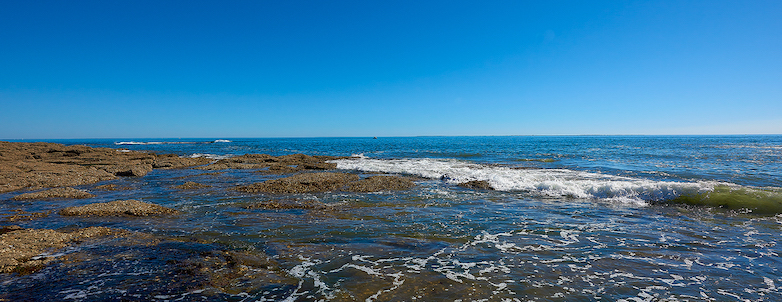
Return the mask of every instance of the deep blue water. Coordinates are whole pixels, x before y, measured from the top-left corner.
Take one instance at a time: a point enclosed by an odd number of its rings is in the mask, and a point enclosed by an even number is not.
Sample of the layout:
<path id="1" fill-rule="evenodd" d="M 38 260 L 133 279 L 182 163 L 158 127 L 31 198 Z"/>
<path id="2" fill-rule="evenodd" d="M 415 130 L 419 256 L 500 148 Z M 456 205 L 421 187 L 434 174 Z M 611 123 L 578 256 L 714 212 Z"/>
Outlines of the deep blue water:
<path id="1" fill-rule="evenodd" d="M 499 137 L 435 137 L 371 138 L 304 138 L 238 139 L 234 138 L 200 139 L 123 139 L 101 140 L 52 140 L 66 144 L 83 144 L 96 147 L 123 148 L 133 150 L 147 150 L 160 153 L 175 153 L 185 157 L 194 154 L 237 155 L 248 153 L 264 153 L 272 155 L 280 155 L 297 153 L 344 156 L 360 154 L 378 159 L 419 158 L 450 158 L 479 163 L 488 163 L 546 168 L 561 168 L 602 173 L 623 176 L 638 176 L 658 180 L 714 180 L 753 186 L 782 186 L 782 135 L 765 136 L 521 136 Z M 124 142 L 154 143 L 159 141 L 165 144 L 117 145 Z M 231 143 L 211 143 L 218 139 L 228 139 Z M 550 162 L 541 162 L 536 160 L 553 160 Z"/>
<path id="2" fill-rule="evenodd" d="M 574 301 L 730 300 L 775 301 L 782 299 L 778 286 L 782 281 L 779 240 L 782 223 L 782 136 L 526 136 L 516 137 L 306 138 L 276 139 L 243 139 L 239 138 L 66 140 L 52 142 L 217 158 L 251 153 L 356 156 L 337 161 L 339 170 L 364 175 L 380 172 L 421 177 L 415 189 L 399 192 L 302 194 L 293 197 L 317 200 L 340 208 L 338 212 L 320 213 L 302 209 L 282 210 L 244 209 L 248 203 L 281 197 L 236 192 L 233 187 L 283 176 L 236 170 L 217 175 L 199 175 L 201 170 L 156 170 L 144 177 L 109 181 L 134 189 L 107 193 L 92 199 L 19 204 L 7 200 L 17 193 L 0 194 L 4 213 L 20 207 L 28 211 L 43 211 L 101 201 L 132 198 L 176 208 L 184 213 L 174 219 L 82 219 L 53 216 L 19 224 L 24 227 L 51 228 L 100 225 L 179 237 L 192 237 L 269 254 L 292 283 L 243 288 L 239 293 L 209 289 L 222 295 L 201 296 L 205 291 L 173 289 L 158 298 L 142 285 L 127 290 L 153 300 L 204 298 L 249 301 L 287 300 L 464 301 Z M 105 300 L 109 281 L 131 273 L 117 267 L 115 277 L 79 279 L 67 285 L 48 288 L 43 296 L 63 300 Z M 213 187 L 191 193 L 170 189 L 187 180 L 208 183 Z M 487 180 L 497 191 L 474 191 L 455 185 L 468 180 Z M 22 290 L 33 280 L 25 276 L 4 278 L 7 291 Z M 150 275 L 168 268 L 149 264 Z M 49 278 L 56 270 L 41 272 L 37 278 Z M 96 185 L 79 187 L 88 191 Z"/>

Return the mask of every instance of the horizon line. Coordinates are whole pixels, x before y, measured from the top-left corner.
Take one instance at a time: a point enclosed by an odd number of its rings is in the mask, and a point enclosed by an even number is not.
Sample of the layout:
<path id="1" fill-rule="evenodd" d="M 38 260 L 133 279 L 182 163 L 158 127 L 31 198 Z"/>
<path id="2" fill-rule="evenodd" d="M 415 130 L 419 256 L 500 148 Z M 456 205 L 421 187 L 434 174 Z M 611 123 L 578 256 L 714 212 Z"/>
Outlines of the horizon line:
<path id="1" fill-rule="evenodd" d="M 614 136 L 618 137 L 625 136 L 646 136 L 650 137 L 657 136 L 751 136 L 777 136 L 782 135 L 781 132 L 776 134 L 530 134 L 508 135 L 431 135 L 387 136 L 279 136 L 257 137 L 232 137 L 228 136 L 212 137 L 89 137 L 67 138 L 22 138 L 14 139 L 0 138 L 0 141 L 31 141 L 40 140 L 44 141 L 49 140 L 116 140 L 153 139 L 172 140 L 195 139 L 294 139 L 317 138 L 414 138 L 437 137 L 580 137 L 607 137 Z"/>

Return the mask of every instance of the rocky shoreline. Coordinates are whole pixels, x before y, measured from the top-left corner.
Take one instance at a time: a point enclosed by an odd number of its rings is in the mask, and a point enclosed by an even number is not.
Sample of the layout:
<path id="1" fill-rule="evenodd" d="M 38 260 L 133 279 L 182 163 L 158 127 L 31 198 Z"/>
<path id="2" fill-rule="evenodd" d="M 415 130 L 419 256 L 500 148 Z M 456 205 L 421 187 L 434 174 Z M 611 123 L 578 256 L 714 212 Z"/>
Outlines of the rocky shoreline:
<path id="1" fill-rule="evenodd" d="M 226 159 L 214 160 L 202 157 L 186 158 L 171 154 L 158 155 L 153 153 L 82 146 L 68 146 L 52 143 L 28 143 L 0 142 L 0 194 L 22 192 L 11 197 L 10 201 L 33 202 L 37 200 L 59 200 L 100 198 L 108 192 L 131 189 L 110 183 L 93 187 L 91 192 L 73 187 L 96 184 L 125 177 L 143 177 L 155 169 L 194 169 L 212 171 L 198 175 L 220 175 L 219 170 L 252 170 L 264 174 L 282 176 L 261 182 L 234 186 L 235 193 L 282 195 L 336 191 L 361 193 L 412 189 L 416 185 L 413 178 L 391 175 L 376 175 L 363 178 L 356 174 L 335 171 L 337 165 L 326 161 L 345 157 L 313 156 L 301 154 L 274 156 L 263 154 L 247 154 Z M 5 215 L 0 233 L 0 273 L 29 273 L 44 268 L 56 258 L 45 256 L 71 246 L 80 244 L 87 240 L 96 240 L 141 235 L 133 232 L 102 227 L 91 227 L 63 230 L 41 229 L 24 229 L 9 222 L 50 218 L 51 212 L 26 212 L 20 208 Z M 126 199 L 106 202 L 95 202 L 73 207 L 65 207 L 53 212 L 61 217 L 99 217 L 110 216 L 127 218 L 151 216 L 177 216 L 181 211 L 138 200 Z M 247 209 L 324 209 L 328 206 L 318 201 L 289 199 L 251 204 Z M 211 185 L 189 181 L 172 188 L 179 190 L 190 191 L 209 189 Z M 218 267 L 224 267 L 233 257 L 227 257 Z M 227 249 L 222 254 L 236 253 Z"/>
<path id="2" fill-rule="evenodd" d="M 154 169 L 163 169 L 182 168 L 208 164 L 213 161 L 203 157 L 194 158 L 185 158 L 172 154 L 158 155 L 151 153 L 105 148 L 93 148 L 79 145 L 69 146 L 53 143 L 30 143 L 0 142 L 0 193 L 9 192 L 25 189 L 31 190 L 44 188 L 67 187 L 91 184 L 124 176 L 143 176 Z"/>

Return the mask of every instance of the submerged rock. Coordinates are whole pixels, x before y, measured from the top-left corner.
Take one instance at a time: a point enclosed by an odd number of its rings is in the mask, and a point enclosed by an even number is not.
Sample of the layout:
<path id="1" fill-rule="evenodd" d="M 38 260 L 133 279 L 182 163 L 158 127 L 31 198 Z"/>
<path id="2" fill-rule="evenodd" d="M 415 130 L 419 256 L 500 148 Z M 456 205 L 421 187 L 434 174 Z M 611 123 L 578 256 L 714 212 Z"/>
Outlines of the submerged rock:
<path id="1" fill-rule="evenodd" d="M 37 271 L 54 261 L 60 262 L 40 275 L 31 278 L 32 282 L 16 282 L 4 285 L 4 291 L 0 296 L 2 300 L 15 301 L 39 300 L 41 293 L 59 287 L 47 284 L 61 282 L 70 283 L 93 279 L 100 275 L 100 280 L 109 284 L 131 284 L 133 292 L 153 295 L 178 294 L 201 289 L 206 290 L 205 297 L 221 297 L 266 289 L 270 284 L 283 285 L 287 288 L 294 289 L 298 281 L 291 277 L 269 256 L 261 252 L 229 249 L 224 246 L 193 238 L 189 239 L 173 238 L 100 227 L 92 227 L 70 231 L 43 229 L 24 229 L 17 226 L 0 227 L 0 273 L 15 273 L 25 274 Z M 97 291 L 90 294 L 90 300 L 117 300 L 117 293 L 112 291 Z M 89 241 L 90 248 L 71 250 L 65 253 L 57 253 L 65 248 L 77 245 L 84 241 Z M 201 296 L 195 294 L 191 299 L 200 300 Z"/>
<path id="2" fill-rule="evenodd" d="M 44 199 L 61 198 L 78 199 L 91 198 L 96 196 L 86 191 L 76 189 L 69 187 L 64 187 L 62 188 L 55 188 L 37 192 L 27 193 L 21 194 L 13 197 L 12 199 L 17 201 L 21 200 Z"/>
<path id="3" fill-rule="evenodd" d="M 129 190 L 132 188 L 128 187 L 120 187 L 115 184 L 105 184 L 107 185 L 102 185 L 94 187 L 95 190 L 104 190 L 108 191 L 125 190 Z"/>
<path id="4" fill-rule="evenodd" d="M 309 199 L 283 199 L 281 200 L 268 200 L 263 202 L 255 203 L 249 205 L 244 208 L 249 209 L 267 209 L 271 210 L 290 209 L 324 209 L 328 207 L 327 205 L 317 200 Z"/>
<path id="5" fill-rule="evenodd" d="M 374 192 L 394 190 L 404 190 L 409 189 L 415 186 L 414 182 L 409 178 L 389 175 L 372 176 L 361 180 L 358 175 L 345 173 L 323 172 L 319 173 L 305 173 L 244 186 L 237 187 L 238 191 L 254 193 L 259 192 L 277 194 L 292 194 L 334 191 L 359 192 Z"/>
<path id="6" fill-rule="evenodd" d="M 90 238 L 102 237 L 120 232 L 104 227 L 90 227 L 70 232 L 62 232 L 49 229 L 18 229 L 10 231 L 0 235 L 0 272 L 6 273 L 13 272 L 25 273 L 34 271 L 54 259 L 50 257 L 39 257 L 43 252 L 52 252 L 56 250 L 61 249 L 75 242 Z"/>
<path id="7" fill-rule="evenodd" d="M 466 182 L 462 183 L 459 183 L 458 186 L 471 189 L 488 190 L 494 190 L 494 188 L 490 185 L 488 181 L 480 180 L 474 180 Z"/>
<path id="8" fill-rule="evenodd" d="M 378 176 L 373 176 L 347 184 L 343 189 L 344 191 L 355 192 L 374 192 L 394 190 L 406 190 L 415 186 L 414 182 L 408 178 L 388 175 L 380 175 Z"/>
<path id="9" fill-rule="evenodd" d="M 194 301 L 228 301 L 249 293 L 276 292 L 282 294 L 294 292 L 299 280 L 289 275 L 273 258 L 259 251 L 233 249 L 210 241 L 194 238 L 170 237 L 125 231 L 121 236 L 106 237 L 91 241 L 88 248 L 71 249 L 52 259 L 59 263 L 33 276 L 5 276 L 16 279 L 11 283 L 6 283 L 0 291 L 0 300 L 11 301 L 63 301 L 68 294 L 73 295 L 72 289 L 84 289 L 88 291 L 86 301 L 131 301 L 160 299 Z"/>
<path id="10" fill-rule="evenodd" d="M 264 182 L 238 187 L 237 190 L 245 192 L 260 192 L 278 194 L 290 194 L 319 192 L 334 191 L 339 189 L 348 183 L 359 179 L 358 175 L 343 173 L 324 172 L 320 173 L 309 173 L 299 174 L 288 177 L 278 179 L 270 180 Z"/>
<path id="11" fill-rule="evenodd" d="M 178 211 L 158 205 L 135 200 L 118 200 L 106 203 L 96 203 L 75 207 L 69 207 L 61 210 L 59 213 L 64 216 L 148 216 L 157 215 L 178 214 Z"/>
<path id="12" fill-rule="evenodd" d="M 189 181 L 181 185 L 175 186 L 174 188 L 181 190 L 190 190 L 204 188 L 210 187 L 212 186 Z"/>
<path id="13" fill-rule="evenodd" d="M 38 218 L 47 217 L 52 211 L 38 212 L 27 212 L 21 209 L 17 209 L 7 214 L 0 214 L 3 219 L 1 220 L 10 222 L 19 221 L 27 221 L 34 220 Z"/>

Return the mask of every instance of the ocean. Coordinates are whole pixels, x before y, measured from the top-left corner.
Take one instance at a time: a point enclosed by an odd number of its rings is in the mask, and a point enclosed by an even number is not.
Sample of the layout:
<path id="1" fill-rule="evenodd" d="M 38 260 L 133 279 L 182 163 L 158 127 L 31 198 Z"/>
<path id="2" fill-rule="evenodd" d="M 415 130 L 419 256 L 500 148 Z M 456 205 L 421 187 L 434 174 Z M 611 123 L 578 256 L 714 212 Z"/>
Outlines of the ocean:
<path id="1" fill-rule="evenodd" d="M 155 170 L 143 177 L 126 177 L 109 182 L 132 189 L 108 192 L 91 199 L 26 202 L 9 201 L 15 193 L 0 194 L 0 213 L 22 209 L 28 212 L 55 211 L 63 207 L 121 199 L 137 199 L 180 210 L 181 215 L 161 218 L 73 218 L 54 214 L 42 219 L 14 222 L 21 227 L 60 229 L 93 226 L 103 226 L 183 239 L 175 246 L 133 250 L 133 257 L 117 262 L 56 263 L 30 275 L 0 275 L 0 295 L 38 300 L 83 301 L 114 300 L 193 301 L 782 301 L 781 231 L 782 227 L 782 135 L 770 136 L 556 136 L 348 138 L 268 138 L 49 140 L 53 142 L 220 159 L 249 153 L 351 156 L 333 161 L 339 170 L 364 176 L 383 173 L 415 177 L 416 187 L 410 190 L 366 193 L 332 192 L 283 196 L 239 192 L 235 187 L 281 177 L 250 170 L 225 170 L 218 174 L 192 169 Z M 270 263 L 268 271 L 236 270 L 231 280 L 240 280 L 224 286 L 198 286 L 161 254 L 182 251 L 204 254 L 210 245 L 264 255 Z M 313 199 L 331 206 L 335 210 L 247 208 L 248 203 L 281 198 Z M 89 250 L 93 256 L 127 252 L 118 247 L 80 246 L 62 253 Z M 457 185 L 472 180 L 488 182 L 495 190 L 468 189 Z M 190 180 L 211 186 L 186 192 L 172 188 Z M 107 182 L 77 187 L 87 191 Z"/>

